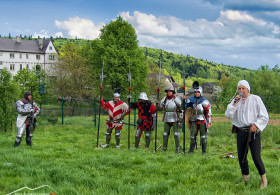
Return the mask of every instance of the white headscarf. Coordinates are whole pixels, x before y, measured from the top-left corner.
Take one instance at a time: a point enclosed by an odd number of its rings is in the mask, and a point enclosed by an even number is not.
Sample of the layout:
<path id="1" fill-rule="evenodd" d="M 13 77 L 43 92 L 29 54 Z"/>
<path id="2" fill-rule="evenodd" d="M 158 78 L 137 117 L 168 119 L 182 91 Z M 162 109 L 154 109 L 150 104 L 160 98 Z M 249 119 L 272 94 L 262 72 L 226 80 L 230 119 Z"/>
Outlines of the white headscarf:
<path id="1" fill-rule="evenodd" d="M 238 87 L 241 86 L 245 86 L 249 91 L 250 93 L 250 86 L 248 82 L 249 81 L 244 80 L 240 80 L 238 83 L 237 87 L 237 91 L 238 91 Z"/>

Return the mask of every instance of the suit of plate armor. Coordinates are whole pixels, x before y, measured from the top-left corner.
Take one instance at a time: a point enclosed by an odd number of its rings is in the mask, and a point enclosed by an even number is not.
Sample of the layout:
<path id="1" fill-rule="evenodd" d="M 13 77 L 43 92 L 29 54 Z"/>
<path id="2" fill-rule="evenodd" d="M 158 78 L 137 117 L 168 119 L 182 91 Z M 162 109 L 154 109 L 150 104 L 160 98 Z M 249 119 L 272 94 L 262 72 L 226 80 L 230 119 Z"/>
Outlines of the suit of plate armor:
<path id="1" fill-rule="evenodd" d="M 182 116 L 182 111 L 180 110 L 181 104 L 181 100 L 177 97 L 174 96 L 175 92 L 174 88 L 171 86 L 165 90 L 165 92 L 172 91 L 173 91 L 173 95 L 171 96 L 167 96 L 162 99 L 160 103 L 160 108 L 165 110 L 164 111 L 163 121 L 164 123 L 163 142 L 163 151 L 167 151 L 168 139 L 170 134 L 170 130 L 172 126 L 173 127 L 176 153 L 178 153 L 180 149 L 180 142 L 179 144 L 180 136 L 180 130 L 179 126 L 180 126 L 179 122 L 181 122 L 183 115 Z"/>
<path id="2" fill-rule="evenodd" d="M 131 103 L 131 108 L 134 109 L 138 109 L 138 117 L 139 117 L 137 121 L 137 130 L 135 134 L 135 148 L 138 148 L 141 136 L 144 130 L 145 134 L 145 139 L 146 143 L 145 148 L 149 148 L 152 133 L 152 129 L 155 129 L 155 125 L 156 109 L 154 105 L 149 101 L 148 100 L 147 94 L 144 92 L 142 92 L 139 96 L 139 101 L 136 103 Z"/>
<path id="3" fill-rule="evenodd" d="M 32 95 L 31 94 L 30 92 L 26 92 L 23 99 L 17 101 L 16 103 L 16 107 L 18 114 L 16 124 L 18 130 L 17 133 L 16 139 L 14 145 L 15 147 L 19 146 L 26 129 L 26 142 L 28 146 L 32 146 L 32 144 L 31 139 L 32 139 L 36 124 L 36 117 L 40 112 L 41 111 L 33 99 L 33 109 L 31 102 L 27 100 L 28 95 Z"/>
<path id="4" fill-rule="evenodd" d="M 193 96 L 189 98 L 186 102 L 186 108 L 192 108 L 192 117 L 191 117 L 189 122 L 191 123 L 190 135 L 190 139 L 191 141 L 190 146 L 189 153 L 192 153 L 194 150 L 196 142 L 196 137 L 198 133 L 199 130 L 200 132 L 200 143 L 202 146 L 202 153 L 204 154 L 206 153 L 207 143 L 207 124 L 211 125 L 211 119 L 212 115 L 211 110 L 211 106 L 209 102 L 206 98 L 202 96 L 203 94 L 202 88 L 199 85 L 199 88 L 194 90 L 200 92 L 200 97 Z"/>

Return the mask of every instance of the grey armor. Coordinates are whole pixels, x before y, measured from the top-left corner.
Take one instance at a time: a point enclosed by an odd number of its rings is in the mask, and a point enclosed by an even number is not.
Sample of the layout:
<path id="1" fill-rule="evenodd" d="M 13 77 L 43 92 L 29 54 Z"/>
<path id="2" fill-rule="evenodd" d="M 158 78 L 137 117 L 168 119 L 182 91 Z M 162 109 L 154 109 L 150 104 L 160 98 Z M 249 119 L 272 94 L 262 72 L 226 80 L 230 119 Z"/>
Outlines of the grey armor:
<path id="1" fill-rule="evenodd" d="M 16 107 L 18 114 L 16 124 L 18 130 L 14 146 L 16 147 L 20 145 L 22 138 L 26 130 L 26 141 L 27 145 L 31 146 L 32 144 L 31 140 L 33 136 L 34 130 L 35 130 L 36 116 L 40 113 L 40 109 L 39 108 L 35 102 L 33 102 L 33 109 L 31 103 L 24 99 L 20 100 L 19 99 L 16 103 Z"/>
<path id="2" fill-rule="evenodd" d="M 178 125 L 178 124 L 180 120 L 180 116 L 178 114 L 179 109 L 180 111 L 181 105 L 181 100 L 177 97 L 174 96 L 175 91 L 173 87 L 169 86 L 170 87 L 167 87 L 165 91 L 168 95 L 162 99 L 160 104 L 160 108 L 165 110 L 164 111 L 163 121 L 164 123 L 163 142 L 163 151 L 167 151 L 168 140 L 171 128 L 173 127 L 175 144 L 176 149 L 176 153 L 179 153 L 180 149 L 180 142 L 179 144 L 180 136 L 180 131 Z M 170 91 L 174 92 L 173 93 L 170 97 L 169 91 Z"/>
<path id="3" fill-rule="evenodd" d="M 167 122 L 167 123 L 171 122 L 175 122 L 179 121 L 179 117 L 177 113 L 177 108 L 180 108 L 181 106 L 181 100 L 177 97 L 171 99 L 167 99 L 166 97 L 162 99 L 160 104 L 160 108 L 163 108 L 165 112 L 164 111 L 163 122 Z"/>

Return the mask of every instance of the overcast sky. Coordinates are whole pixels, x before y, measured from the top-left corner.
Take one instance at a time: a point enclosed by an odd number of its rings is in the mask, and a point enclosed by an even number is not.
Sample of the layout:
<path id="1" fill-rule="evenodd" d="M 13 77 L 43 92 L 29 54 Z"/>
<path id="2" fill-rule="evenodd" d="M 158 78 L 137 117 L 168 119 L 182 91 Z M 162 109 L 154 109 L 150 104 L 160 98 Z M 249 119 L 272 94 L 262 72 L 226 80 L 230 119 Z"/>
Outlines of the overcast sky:
<path id="1" fill-rule="evenodd" d="M 189 55 L 215 62 L 252 69 L 256 69 L 263 65 L 269 65 L 271 68 L 280 63 L 280 0 L 55 0 L 1 0 L 0 23 L 0 36 L 8 36 L 10 32 L 13 37 L 20 35 L 47 37 L 53 36 L 54 37 L 60 36 L 70 38 L 94 39 L 98 37 L 100 28 L 111 21 L 116 19 L 120 15 L 136 29 L 140 46 L 144 46 L 161 49 L 180 54 Z"/>

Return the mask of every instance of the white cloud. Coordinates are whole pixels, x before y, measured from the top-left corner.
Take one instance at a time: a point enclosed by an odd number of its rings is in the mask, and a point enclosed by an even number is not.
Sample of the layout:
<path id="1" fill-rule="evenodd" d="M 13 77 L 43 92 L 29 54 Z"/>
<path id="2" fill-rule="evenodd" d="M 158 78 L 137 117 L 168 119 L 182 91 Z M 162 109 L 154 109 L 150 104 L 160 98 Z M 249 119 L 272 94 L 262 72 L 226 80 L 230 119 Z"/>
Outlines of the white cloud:
<path id="1" fill-rule="evenodd" d="M 131 16 L 128 11 L 119 14 L 134 27 L 138 35 L 139 43 L 142 46 L 158 48 L 177 53 L 189 54 L 198 57 L 206 59 L 211 59 L 218 63 L 223 61 L 224 64 L 239 65 L 231 63 L 239 63 L 243 61 L 243 67 L 248 66 L 246 63 L 254 64 L 259 63 L 265 63 L 265 59 L 269 64 L 270 57 L 260 60 L 259 61 L 260 56 L 267 56 L 271 55 L 280 49 L 278 45 L 280 45 L 279 34 L 280 26 L 271 22 L 256 17 L 246 12 L 238 11 L 229 10 L 225 11 L 221 11 L 219 17 L 214 21 L 209 21 L 205 19 L 199 19 L 195 21 L 189 20 L 184 20 L 174 17 L 156 17 L 151 14 L 147 14 L 136 11 Z"/>
<path id="2" fill-rule="evenodd" d="M 56 37 L 60 38 L 64 37 L 62 32 L 58 32 L 56 33 L 55 33 L 54 37 Z"/>
<path id="3" fill-rule="evenodd" d="M 57 20 L 55 22 L 56 26 L 60 29 L 66 30 L 70 38 L 80 38 L 92 40 L 98 37 L 100 32 L 98 31 L 106 24 L 102 23 L 96 26 L 90 19 L 85 18 L 81 18 L 76 16 L 77 17 L 70 18 L 67 20 L 62 22 Z"/>
<path id="4" fill-rule="evenodd" d="M 41 32 L 36 32 L 31 36 L 34 37 L 38 37 L 42 38 L 46 37 L 44 38 L 49 38 L 51 35 L 48 30 L 44 30 L 46 29 L 39 31 Z"/>

